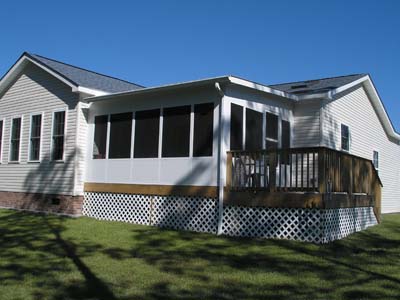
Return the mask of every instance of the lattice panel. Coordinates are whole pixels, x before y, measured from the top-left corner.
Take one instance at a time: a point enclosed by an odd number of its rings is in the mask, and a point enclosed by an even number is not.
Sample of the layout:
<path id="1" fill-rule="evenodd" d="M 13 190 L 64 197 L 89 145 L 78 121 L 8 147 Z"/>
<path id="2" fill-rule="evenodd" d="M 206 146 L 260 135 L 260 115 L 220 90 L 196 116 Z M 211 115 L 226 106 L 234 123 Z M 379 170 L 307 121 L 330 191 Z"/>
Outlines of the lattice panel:
<path id="1" fill-rule="evenodd" d="M 183 197 L 175 196 L 158 196 L 108 193 L 90 193 L 85 193 L 85 200 L 83 206 L 83 215 L 99 219 L 115 221 L 123 221 L 137 224 L 148 225 L 153 225 L 170 228 L 204 232 L 216 232 L 217 224 L 217 200 L 212 198 Z"/>
<path id="2" fill-rule="evenodd" d="M 317 243 L 324 243 L 343 238 L 350 234 L 377 224 L 372 207 L 330 209 L 326 210 L 293 208 L 272 208 L 256 207 L 226 206 L 223 211 L 222 230 L 223 234 L 234 236 L 261 237 L 299 240 Z M 218 200 L 214 198 L 186 197 L 174 196 L 158 196 L 108 193 L 85 193 L 85 198 L 83 206 L 83 214 L 87 216 L 105 220 L 121 221 L 145 225 L 150 225 L 195 231 L 216 233 Z"/>
<path id="3" fill-rule="evenodd" d="M 352 233 L 360 231 L 377 224 L 377 221 L 373 211 L 373 207 L 359 207 L 357 208 L 350 208 L 330 209 L 324 210 L 322 214 L 323 232 L 323 242 L 326 243 L 334 240 L 341 239 L 347 236 Z"/>
<path id="4" fill-rule="evenodd" d="M 234 236 L 260 237 L 269 238 L 292 239 L 319 243 L 321 240 L 321 211 L 316 209 L 284 208 L 245 207 L 239 206 L 228 206 L 224 208 L 222 230 L 224 234 Z"/>
<path id="5" fill-rule="evenodd" d="M 152 224 L 163 227 L 203 232 L 211 232 L 216 233 L 217 223 L 217 200 L 212 198 L 181 197 L 177 196 L 171 196 L 167 197 L 159 196 L 154 197 L 154 204 L 152 216 Z"/>
<path id="6" fill-rule="evenodd" d="M 85 193 L 85 199 L 83 205 L 83 215 L 100 219 L 114 221 L 121 221 L 138 224 L 146 225 L 150 225 L 150 205 L 152 196 L 146 195 L 120 194 L 108 193 L 87 192 L 89 193 Z"/>

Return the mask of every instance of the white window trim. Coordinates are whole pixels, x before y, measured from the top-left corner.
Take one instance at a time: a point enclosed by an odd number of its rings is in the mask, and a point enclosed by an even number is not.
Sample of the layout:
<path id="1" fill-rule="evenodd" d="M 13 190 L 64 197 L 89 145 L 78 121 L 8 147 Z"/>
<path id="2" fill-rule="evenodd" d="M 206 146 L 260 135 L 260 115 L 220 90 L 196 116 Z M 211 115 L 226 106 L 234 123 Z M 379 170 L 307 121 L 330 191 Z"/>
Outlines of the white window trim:
<path id="1" fill-rule="evenodd" d="M 189 158 L 193 158 L 193 152 L 194 144 L 193 146 L 194 140 L 194 104 L 191 104 L 190 111 L 190 116 L 189 133 Z"/>
<path id="2" fill-rule="evenodd" d="M 106 155 L 105 159 L 108 160 L 109 160 L 109 150 L 110 136 L 111 118 L 111 114 L 108 114 L 107 119 L 107 125 L 106 142 Z M 95 131 L 95 125 L 93 128 L 93 135 Z M 94 134 L 93 136 L 93 144 L 94 142 Z M 92 154 L 92 160 L 93 158 L 93 153 Z M 93 149 L 91 150 L 93 151 Z"/>
<path id="3" fill-rule="evenodd" d="M 135 134 L 136 116 L 136 111 L 132 112 L 131 132 L 131 144 L 130 155 L 130 159 L 134 158 L 134 150 L 135 142 L 134 144 L 135 138 Z"/>
<path id="4" fill-rule="evenodd" d="M 163 130 L 164 108 L 162 105 L 160 108 L 160 114 L 159 131 L 159 137 L 158 154 L 158 159 L 162 159 L 162 153 L 163 135 Z"/>
<path id="5" fill-rule="evenodd" d="M 351 145 L 351 133 L 350 126 L 348 126 L 348 125 L 344 123 L 340 123 L 340 150 L 345 152 L 350 153 Z M 342 129 L 341 131 L 342 125 L 347 127 L 348 129 L 348 149 L 343 149 L 342 144 Z"/>
<path id="6" fill-rule="evenodd" d="M 39 112 L 41 113 L 31 113 L 29 119 L 29 134 L 28 145 L 27 162 L 30 163 L 37 163 L 42 161 L 42 156 L 43 136 L 43 130 L 44 116 L 44 112 Z M 39 150 L 39 159 L 37 160 L 32 160 L 30 159 L 31 145 L 31 137 L 32 131 L 31 133 L 32 125 L 32 120 L 33 116 L 38 116 L 36 115 L 41 115 L 40 137 L 40 141 L 39 145 L 40 149 Z"/>
<path id="7" fill-rule="evenodd" d="M 9 146 L 8 164 L 18 164 L 21 162 L 21 158 L 22 140 L 22 136 L 24 121 L 23 115 L 19 115 L 21 116 L 17 116 L 11 117 L 10 124 Z M 20 118 L 21 120 L 20 132 L 19 139 L 19 147 L 18 160 L 14 161 L 11 160 L 11 152 L 12 142 L 11 144 L 13 125 L 13 120 L 17 119 Z"/>
<path id="8" fill-rule="evenodd" d="M 68 108 L 60 108 L 62 109 L 57 109 L 52 111 L 52 120 L 50 136 L 51 136 L 50 158 L 50 161 L 55 162 L 65 162 L 65 152 L 67 136 L 66 135 L 67 130 Z M 64 129 L 64 137 L 63 150 L 62 159 L 58 160 L 53 160 L 53 149 L 54 145 L 53 141 L 54 125 L 54 121 L 55 113 L 60 112 L 61 112 L 63 111 L 65 112 Z"/>

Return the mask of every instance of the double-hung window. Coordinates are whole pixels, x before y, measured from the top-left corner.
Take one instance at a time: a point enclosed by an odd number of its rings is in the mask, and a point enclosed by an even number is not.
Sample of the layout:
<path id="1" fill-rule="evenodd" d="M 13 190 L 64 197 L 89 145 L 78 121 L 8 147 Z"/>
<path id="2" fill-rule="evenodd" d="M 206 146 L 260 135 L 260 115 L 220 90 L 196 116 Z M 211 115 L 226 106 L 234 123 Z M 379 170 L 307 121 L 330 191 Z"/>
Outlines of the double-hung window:
<path id="1" fill-rule="evenodd" d="M 59 112 L 54 112 L 53 117 L 53 121 L 52 142 L 52 160 L 63 160 L 64 150 L 65 127 L 65 111 L 57 111 Z"/>
<path id="2" fill-rule="evenodd" d="M 349 131 L 349 127 L 347 125 L 341 124 L 341 149 L 347 151 L 349 151 L 350 145 Z"/>
<path id="3" fill-rule="evenodd" d="M 22 118 L 15 118 L 13 119 L 12 120 L 11 132 L 10 149 L 10 161 L 13 162 L 17 162 L 19 161 L 20 149 L 21 129 Z"/>
<path id="4" fill-rule="evenodd" d="M 35 115 L 31 116 L 30 140 L 29 153 L 29 160 L 32 161 L 39 161 L 40 159 L 40 153 L 41 137 L 41 133 L 42 115 L 38 114 L 40 115 Z"/>

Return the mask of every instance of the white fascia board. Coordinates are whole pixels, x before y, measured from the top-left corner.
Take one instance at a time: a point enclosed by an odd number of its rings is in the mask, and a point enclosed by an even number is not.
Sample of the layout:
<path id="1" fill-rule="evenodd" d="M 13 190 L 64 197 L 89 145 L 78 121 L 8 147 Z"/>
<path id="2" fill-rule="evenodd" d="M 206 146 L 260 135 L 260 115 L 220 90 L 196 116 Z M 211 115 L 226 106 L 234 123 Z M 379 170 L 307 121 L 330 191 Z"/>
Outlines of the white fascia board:
<path id="1" fill-rule="evenodd" d="M 79 86 L 66 79 L 44 65 L 35 61 L 28 57 L 29 56 L 23 55 L 15 64 L 0 81 L 0 92 L 7 87 L 9 83 L 13 80 L 20 70 L 24 67 L 27 62 L 30 62 L 42 69 L 68 86 L 72 88 L 72 92 L 85 94 L 95 96 L 101 96 L 109 94 L 103 91 L 98 90 Z"/>
<path id="2" fill-rule="evenodd" d="M 365 81 L 369 79 L 369 76 L 367 75 L 359 79 L 342 86 L 339 87 L 329 92 L 328 91 L 329 96 L 333 98 L 333 96 L 344 91 L 357 85 L 364 82 Z"/>
<path id="3" fill-rule="evenodd" d="M 83 100 L 89 103 L 91 102 L 95 102 L 103 100 L 107 100 L 111 98 L 114 98 L 141 94 L 154 93 L 170 90 L 182 88 L 192 87 L 204 85 L 213 83 L 218 82 L 222 83 L 228 80 L 228 76 L 224 76 L 220 77 L 212 78 L 191 81 L 179 83 L 170 84 L 133 90 L 115 93 L 112 93 L 100 96 L 95 96 L 89 97 Z"/>
<path id="4" fill-rule="evenodd" d="M 298 101 L 299 97 L 295 95 L 271 88 L 267 86 L 250 81 L 236 77 L 232 76 L 229 76 L 229 80 L 231 83 L 247 87 L 253 89 L 283 97 L 296 101 Z"/>
<path id="5" fill-rule="evenodd" d="M 48 68 L 24 55 L 15 64 L 0 81 L 0 92 L 2 92 L 15 77 L 18 73 L 26 64 L 28 62 L 30 62 L 34 64 L 49 73 L 53 76 L 60 80 L 64 83 L 72 88 L 77 88 L 77 86 L 72 83 L 64 78 L 60 76 Z"/>
<path id="6" fill-rule="evenodd" d="M 390 136 L 391 136 L 400 142 L 400 134 L 396 132 L 389 117 L 381 99 L 380 98 L 378 93 L 372 81 L 369 76 L 368 76 L 364 83 L 367 91 L 370 95 L 375 107 L 377 110 L 378 115 L 385 126 Z"/>
<path id="7" fill-rule="evenodd" d="M 266 93 L 275 95 L 283 97 L 297 102 L 300 98 L 298 96 L 271 88 L 267 86 L 256 83 L 236 77 L 232 76 L 222 76 L 218 77 L 205 79 L 172 84 L 146 88 L 130 91 L 117 93 L 113 93 L 97 96 L 89 97 L 84 100 L 88 102 L 92 102 L 109 99 L 110 98 L 125 96 L 159 92 L 174 89 L 191 87 L 203 85 L 216 82 L 221 83 L 230 83 L 261 91 Z M 315 95 L 309 95 L 311 99 L 315 99 Z"/>
<path id="8" fill-rule="evenodd" d="M 400 134 L 396 132 L 388 115 L 381 99 L 380 98 L 378 93 L 369 75 L 363 77 L 350 83 L 328 92 L 328 96 L 331 100 L 337 94 L 345 91 L 359 84 L 363 84 L 372 101 L 374 107 L 375 107 L 377 114 L 389 136 L 399 141 L 400 143 Z"/>
<path id="9" fill-rule="evenodd" d="M 103 91 L 90 88 L 82 87 L 83 86 L 78 86 L 77 88 L 73 87 L 72 90 L 74 92 L 90 95 L 90 97 L 95 96 L 102 96 L 111 94 Z"/>
<path id="10" fill-rule="evenodd" d="M 25 59 L 28 61 L 29 61 L 47 72 L 53 76 L 54 77 L 61 81 L 72 88 L 73 89 L 78 87 L 78 86 L 72 83 L 50 69 L 42 64 L 39 63 L 35 61 L 28 57 L 24 56 L 23 59 Z"/>
<path id="11" fill-rule="evenodd" d="M 230 76 L 229 79 L 231 83 L 243 86 L 254 89 L 271 94 L 283 97 L 291 100 L 298 101 L 321 99 L 328 97 L 329 97 L 329 93 L 321 93 L 305 95 L 296 95 L 292 93 L 288 93 L 257 83 L 240 78 L 232 76 Z"/>

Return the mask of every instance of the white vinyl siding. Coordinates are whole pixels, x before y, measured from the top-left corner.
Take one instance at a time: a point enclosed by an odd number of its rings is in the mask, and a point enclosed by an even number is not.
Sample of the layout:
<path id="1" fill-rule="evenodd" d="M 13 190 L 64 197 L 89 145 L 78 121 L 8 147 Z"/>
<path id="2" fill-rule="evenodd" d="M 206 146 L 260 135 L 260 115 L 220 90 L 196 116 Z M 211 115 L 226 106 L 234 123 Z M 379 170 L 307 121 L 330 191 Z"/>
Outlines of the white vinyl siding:
<path id="1" fill-rule="evenodd" d="M 311 102 L 303 102 L 295 105 L 294 112 L 293 136 L 292 147 L 314 147 L 320 145 L 320 101 L 313 101 Z"/>
<path id="2" fill-rule="evenodd" d="M 71 88 L 64 84 L 36 66 L 29 64 L 21 74 L 0 97 L 0 119 L 4 120 L 2 164 L 0 166 L 0 190 L 5 191 L 43 193 L 52 193 L 69 194 L 73 193 L 74 160 L 76 124 L 76 107 L 78 100 L 78 95 L 71 92 Z M 53 110 L 67 109 L 67 129 L 65 139 L 65 163 L 50 162 L 50 154 Z M 43 112 L 42 116 L 41 149 L 42 162 L 38 163 L 28 163 L 29 153 L 29 139 L 30 126 L 29 121 L 31 113 L 37 111 Z M 20 164 L 9 164 L 10 134 L 11 119 L 16 116 L 22 116 Z"/>
<path id="3" fill-rule="evenodd" d="M 323 111 L 323 145 L 339 150 L 341 149 L 341 124 L 345 124 L 349 126 L 350 136 L 350 153 L 359 156 L 372 160 L 373 158 L 373 151 L 379 151 L 379 175 L 383 183 L 382 196 L 382 212 L 384 213 L 400 211 L 399 187 L 400 185 L 400 147 L 397 142 L 390 139 L 386 133 L 364 88 L 360 85 L 338 96 L 334 101 L 326 101 Z"/>

